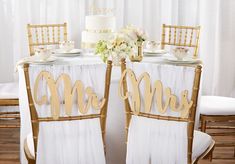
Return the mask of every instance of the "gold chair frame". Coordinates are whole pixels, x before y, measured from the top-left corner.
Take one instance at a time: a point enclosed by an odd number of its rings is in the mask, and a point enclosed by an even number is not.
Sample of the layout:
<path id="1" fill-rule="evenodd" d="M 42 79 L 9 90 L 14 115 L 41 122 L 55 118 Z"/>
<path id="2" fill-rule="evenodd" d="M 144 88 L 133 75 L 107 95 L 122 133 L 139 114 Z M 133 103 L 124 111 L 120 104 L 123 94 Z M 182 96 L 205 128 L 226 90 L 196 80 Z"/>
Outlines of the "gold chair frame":
<path id="1" fill-rule="evenodd" d="M 185 26 L 169 25 L 163 24 L 162 29 L 161 47 L 163 50 L 165 47 L 165 45 L 176 46 L 190 47 L 194 48 L 194 50 L 193 57 L 196 58 L 198 57 L 199 37 L 200 37 L 200 26 L 194 26 L 196 27 L 190 26 Z M 196 33 L 195 44 L 193 44 L 193 35 L 195 31 Z M 166 30 L 169 29 L 168 36 L 168 40 L 164 39 L 166 38 Z M 183 39 L 182 37 L 182 31 L 185 30 L 185 35 Z M 190 34 L 190 39 L 188 42 L 188 34 Z M 174 34 L 172 39 L 172 36 L 172 29 Z M 177 40 L 177 35 L 179 32 L 179 36 Z"/>
<path id="2" fill-rule="evenodd" d="M 27 90 L 27 94 L 29 105 L 31 119 L 32 129 L 33 138 L 34 148 L 35 157 L 33 157 L 28 148 L 27 142 L 25 138 L 24 145 L 24 149 L 26 157 L 29 163 L 30 164 L 34 164 L 36 163 L 37 149 L 39 129 L 39 124 L 40 122 L 61 121 L 69 121 L 80 120 L 98 118 L 100 119 L 100 124 L 102 133 L 102 137 L 104 148 L 104 153 L 106 149 L 105 146 L 105 142 L 106 122 L 107 112 L 109 96 L 110 83 L 111 79 L 112 66 L 112 62 L 108 60 L 107 65 L 105 79 L 104 99 L 106 100 L 99 114 L 91 114 L 76 116 L 59 117 L 58 119 L 54 119 L 53 117 L 38 117 L 38 116 L 34 103 L 31 91 L 30 83 L 29 70 L 29 64 L 24 64 L 24 68 L 23 66 L 24 71 L 26 84 Z"/>
<path id="3" fill-rule="evenodd" d="M 7 98 L 9 99 L 0 99 L 0 106 L 19 106 L 19 99 L 15 98 L 11 99 Z M 11 118 L 16 119 L 20 119 L 20 112 L 0 112 L 0 119 L 9 119 Z M 9 125 L 5 124 L 0 125 L 0 128 L 19 128 L 20 126 L 20 125 L 18 122 L 17 124 L 13 124 Z"/>
<path id="4" fill-rule="evenodd" d="M 209 157 L 211 161 L 212 157 L 211 157 L 214 147 L 214 141 L 207 150 L 200 156 L 194 161 L 192 161 L 192 150 L 193 142 L 194 126 L 196 110 L 198 98 L 198 94 L 200 83 L 201 74 L 201 70 L 202 66 L 200 65 L 196 65 L 195 68 L 195 74 L 194 79 L 193 90 L 191 98 L 193 104 L 189 111 L 189 117 L 187 118 L 178 117 L 166 116 L 157 115 L 148 113 L 140 112 L 136 115 L 143 117 L 151 118 L 155 119 L 172 121 L 183 122 L 187 122 L 188 124 L 188 151 L 187 155 L 188 159 L 188 164 L 195 163 L 197 163 L 199 159 L 201 159 L 205 157 Z M 130 122 L 131 118 L 134 114 L 131 109 L 128 98 L 127 100 L 126 98 L 124 101 L 125 106 L 126 120 L 125 131 L 126 129 L 126 142 L 128 142 L 127 139 Z M 122 83 L 123 89 L 123 93 L 127 93 L 127 86 L 126 77 L 124 77 L 123 84 Z M 121 64 L 121 72 L 123 73 L 126 69 L 126 64 L 125 59 L 122 59 Z"/>
<path id="5" fill-rule="evenodd" d="M 51 24 L 35 25 L 29 24 L 27 25 L 28 37 L 30 54 L 31 56 L 34 55 L 34 47 L 39 46 L 51 45 L 55 45 L 59 44 L 60 41 L 62 41 L 60 37 L 61 33 L 61 29 L 59 28 L 63 28 L 63 37 L 64 41 L 67 41 L 67 23 L 62 23 L 64 24 Z M 33 42 L 33 38 L 31 37 L 33 36 L 32 29 L 35 29 L 35 32 L 36 42 Z M 52 40 L 50 37 L 49 29 L 52 29 Z M 41 40 L 39 40 L 39 30 L 41 33 Z M 55 29 L 57 28 L 58 29 L 57 32 L 57 39 L 56 36 Z M 46 29 L 46 32 L 43 30 Z M 47 37 L 47 39 L 44 38 Z"/>

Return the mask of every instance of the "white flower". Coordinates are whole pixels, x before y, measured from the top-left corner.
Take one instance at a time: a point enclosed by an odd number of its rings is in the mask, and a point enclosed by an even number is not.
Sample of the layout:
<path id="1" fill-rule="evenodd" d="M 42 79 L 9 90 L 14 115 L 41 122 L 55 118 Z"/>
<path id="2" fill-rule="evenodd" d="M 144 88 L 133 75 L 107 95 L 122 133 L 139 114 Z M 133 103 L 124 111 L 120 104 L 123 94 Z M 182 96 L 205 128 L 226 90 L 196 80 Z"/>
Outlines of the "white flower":
<path id="1" fill-rule="evenodd" d="M 124 43 L 123 42 L 120 46 L 120 49 L 126 49 L 127 47 L 128 46 Z"/>
<path id="2" fill-rule="evenodd" d="M 128 35 L 132 40 L 137 40 L 138 38 L 135 32 L 136 31 L 130 31 Z"/>

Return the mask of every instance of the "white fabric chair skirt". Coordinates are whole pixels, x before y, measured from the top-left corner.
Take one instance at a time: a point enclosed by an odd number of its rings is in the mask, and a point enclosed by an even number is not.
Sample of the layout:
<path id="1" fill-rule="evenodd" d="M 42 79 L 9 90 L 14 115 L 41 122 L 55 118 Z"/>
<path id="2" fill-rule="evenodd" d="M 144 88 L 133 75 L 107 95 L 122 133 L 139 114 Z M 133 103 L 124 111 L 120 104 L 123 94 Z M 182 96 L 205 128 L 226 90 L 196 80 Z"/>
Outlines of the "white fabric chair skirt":
<path id="1" fill-rule="evenodd" d="M 52 163 L 61 164 L 72 164 L 76 163 L 97 164 L 105 164 L 105 159 L 104 150 L 99 117 L 94 119 L 90 119 L 73 121 L 67 121 L 39 122 L 39 132 L 38 139 L 37 156 L 36 160 L 38 164 Z M 63 73 L 70 76 L 72 87 L 75 83 L 75 81 L 80 80 L 84 85 L 84 87 L 92 87 L 93 90 L 97 95 L 99 99 L 103 98 L 105 82 L 106 64 L 91 64 L 89 65 L 79 65 L 75 66 L 61 65 L 49 66 L 51 65 L 31 66 L 29 68 L 30 85 L 32 94 L 34 96 L 34 84 L 40 72 L 45 71 L 50 72 L 55 81 Z M 51 105 L 39 105 L 34 103 L 37 113 L 39 117 L 51 117 Z M 39 88 L 37 94 L 39 100 L 43 95 L 48 95 L 48 101 L 51 94 L 44 77 L 39 82 Z M 64 85 L 63 81 L 60 81 L 57 89 L 60 101 L 63 102 L 64 98 Z M 78 109 L 77 102 L 74 95 L 71 117 L 72 116 L 82 115 Z M 60 105 L 60 115 L 61 117 L 65 116 L 65 107 L 62 102 Z M 97 114 L 101 111 L 91 108 L 90 108 L 87 114 Z M 33 149 L 32 142 L 28 139 L 27 139 L 31 153 Z"/>
<path id="2" fill-rule="evenodd" d="M 156 163 L 173 164 L 171 163 L 180 164 L 187 164 L 187 127 L 187 123 L 183 122 L 169 121 L 159 120 L 147 118 L 136 116 L 132 116 L 129 132 L 127 146 L 127 155 L 126 164 L 139 164 L 150 163 L 154 164 Z M 192 157 L 192 161 L 196 160 L 201 154 L 205 152 L 212 143 L 213 142 L 212 138 L 208 134 L 194 130 L 193 148 Z"/>
<path id="3" fill-rule="evenodd" d="M 187 122 L 183 122 L 169 121 L 153 119 L 137 116 L 132 116 L 131 120 L 128 134 L 127 149 L 127 155 L 126 164 L 145 164 L 150 163 L 154 164 L 159 163 L 170 164 L 174 163 L 183 164 L 187 163 L 188 134 L 187 133 L 188 131 Z M 188 100 L 191 100 L 192 90 L 194 82 L 195 68 L 191 67 L 179 66 L 165 65 L 161 65 L 146 63 L 128 63 L 127 69 L 128 68 L 132 69 L 135 73 L 137 79 L 141 74 L 147 71 L 150 77 L 152 86 L 156 80 L 160 80 L 163 86 L 163 90 L 167 87 L 171 88 L 171 93 L 175 95 L 179 98 L 181 97 L 181 93 L 184 89 L 188 91 Z M 194 150 L 192 157 L 192 161 L 208 148 L 212 141 L 211 137 L 205 134 L 196 131 L 194 141 Z M 154 96 L 153 99 L 151 109 L 151 114 L 166 116 L 180 117 L 180 112 L 176 112 L 169 109 L 163 114 L 159 112 L 156 103 L 156 99 Z M 145 88 L 143 80 L 139 86 L 140 90 L 141 104 L 141 111 L 144 112 L 144 102 Z M 127 87 L 131 89 L 132 87 L 129 78 L 127 78 Z M 129 99 L 130 103 L 131 101 L 130 97 Z"/>
<path id="4" fill-rule="evenodd" d="M 94 119 L 90 120 L 82 120 L 75 121 L 59 122 L 41 123 L 39 128 L 41 129 L 39 135 L 39 139 L 46 135 L 47 139 L 45 140 L 39 140 L 38 145 L 38 151 L 39 153 L 37 159 L 37 163 L 42 164 L 48 163 L 65 164 L 72 164 L 76 163 L 87 164 L 105 164 L 105 160 L 103 144 L 102 140 L 101 131 L 99 124 L 99 119 Z M 27 144 L 31 155 L 35 158 L 34 150 L 32 132 L 27 137 Z"/>

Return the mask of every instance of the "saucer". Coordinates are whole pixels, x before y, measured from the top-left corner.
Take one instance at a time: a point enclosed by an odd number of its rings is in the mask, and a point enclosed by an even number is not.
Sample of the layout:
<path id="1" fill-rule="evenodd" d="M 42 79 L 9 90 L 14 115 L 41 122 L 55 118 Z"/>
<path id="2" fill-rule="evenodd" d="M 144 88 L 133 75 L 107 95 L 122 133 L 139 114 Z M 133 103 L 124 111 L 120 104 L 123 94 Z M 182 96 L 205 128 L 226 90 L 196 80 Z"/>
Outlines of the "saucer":
<path id="1" fill-rule="evenodd" d="M 201 60 L 197 59 L 189 58 L 185 58 L 181 60 L 176 59 L 178 58 L 171 57 L 167 57 L 169 58 L 165 58 L 164 60 L 171 63 L 186 64 L 192 64 L 201 63 Z"/>
<path id="2" fill-rule="evenodd" d="M 143 51 L 145 56 L 160 56 L 164 54 L 168 53 L 168 51 L 163 49 L 153 50 L 144 49 Z"/>
<path id="3" fill-rule="evenodd" d="M 81 54 L 82 50 L 80 49 L 73 49 L 69 51 L 66 51 L 62 49 L 57 49 L 53 51 L 53 56 L 60 57 L 72 57 L 79 56 Z"/>
<path id="4" fill-rule="evenodd" d="M 31 59 L 27 61 L 27 63 L 34 64 L 48 64 L 53 62 L 57 60 L 55 57 L 52 56 L 48 58 L 49 59 L 44 60 L 37 58 L 31 58 Z"/>

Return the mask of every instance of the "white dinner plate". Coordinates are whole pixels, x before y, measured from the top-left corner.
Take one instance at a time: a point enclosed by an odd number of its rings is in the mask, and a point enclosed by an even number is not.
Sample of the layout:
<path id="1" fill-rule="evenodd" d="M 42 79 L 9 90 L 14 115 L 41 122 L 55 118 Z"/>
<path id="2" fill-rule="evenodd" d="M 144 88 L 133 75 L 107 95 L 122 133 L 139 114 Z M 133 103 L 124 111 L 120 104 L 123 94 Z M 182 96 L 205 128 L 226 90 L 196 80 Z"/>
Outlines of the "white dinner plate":
<path id="1" fill-rule="evenodd" d="M 55 57 L 52 56 L 50 57 L 46 60 L 34 59 L 30 59 L 32 60 L 27 61 L 27 63 L 34 64 L 49 64 L 57 60 Z"/>
<path id="2" fill-rule="evenodd" d="M 169 58 L 165 58 L 164 60 L 171 63 L 184 64 L 188 64 L 201 63 L 201 61 L 197 59 L 188 58 L 182 59 L 184 60 L 179 60 L 173 57 L 167 57 Z"/>
<path id="3" fill-rule="evenodd" d="M 53 51 L 54 54 L 53 55 L 57 57 L 72 57 L 79 56 L 81 54 L 82 50 L 80 49 L 74 49 L 70 51 L 65 51 L 61 49 L 57 49 Z"/>
<path id="4" fill-rule="evenodd" d="M 151 51 L 153 50 L 144 49 L 144 51 L 143 51 L 145 56 L 163 56 L 161 55 L 165 54 L 169 52 L 167 50 L 159 49 L 161 50 L 157 50 Z"/>

